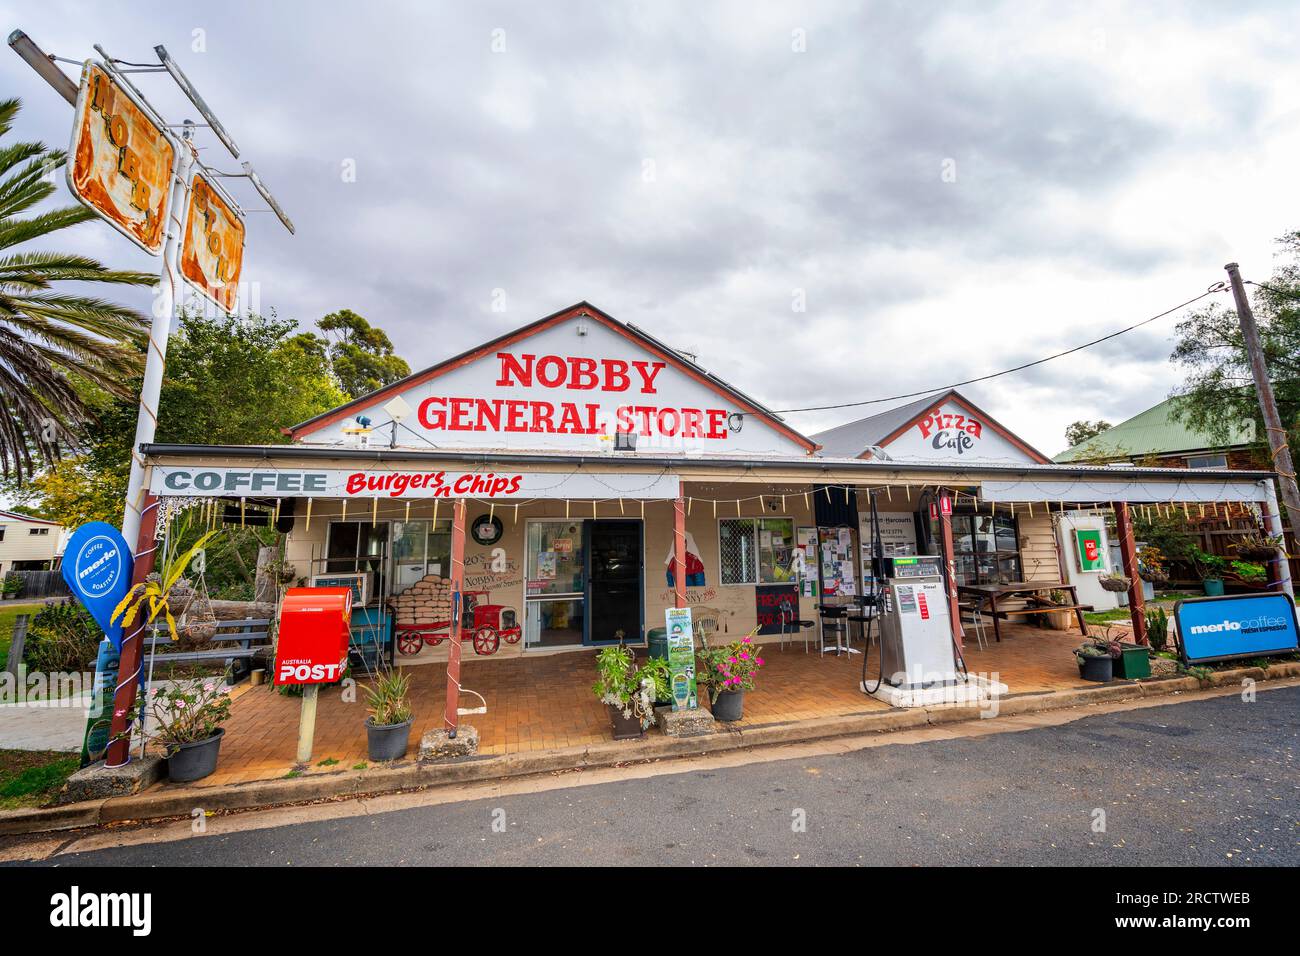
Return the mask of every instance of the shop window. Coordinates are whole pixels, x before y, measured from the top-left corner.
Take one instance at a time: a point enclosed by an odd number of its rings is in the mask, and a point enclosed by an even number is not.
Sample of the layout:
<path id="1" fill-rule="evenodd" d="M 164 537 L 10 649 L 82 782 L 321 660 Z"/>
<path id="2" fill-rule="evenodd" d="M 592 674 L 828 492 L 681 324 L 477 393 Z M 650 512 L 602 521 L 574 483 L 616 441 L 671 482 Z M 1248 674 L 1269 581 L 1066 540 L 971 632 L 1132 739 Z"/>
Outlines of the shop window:
<path id="1" fill-rule="evenodd" d="M 584 571 L 583 526 L 581 521 L 538 520 L 529 522 L 527 526 L 527 596 L 567 594 L 581 594 L 585 589 Z"/>
<path id="2" fill-rule="evenodd" d="M 352 573 L 365 571 L 378 572 L 383 559 L 388 537 L 388 523 L 350 522 L 331 522 L 328 533 L 326 552 L 326 573 Z"/>
<path id="3" fill-rule="evenodd" d="M 451 520 L 440 520 L 435 524 L 427 520 L 392 521 L 392 539 L 393 593 L 400 593 L 427 575 L 450 576 L 450 550 Z"/>
<path id="4" fill-rule="evenodd" d="M 29 535 L 42 536 L 47 536 L 49 532 L 48 528 L 43 527 L 39 528 L 33 528 L 29 529 Z"/>
<path id="5" fill-rule="evenodd" d="M 789 518 L 720 519 L 719 527 L 720 580 L 722 584 L 760 584 L 777 583 L 788 579 L 788 570 L 793 560 L 794 522 Z"/>
<path id="6" fill-rule="evenodd" d="M 960 584 L 1006 583 L 1022 579 L 1016 519 L 1006 516 L 972 515 L 953 515 L 952 522 L 954 549 L 954 570 Z M 936 522 L 931 522 L 935 526 L 931 532 L 937 545 L 939 533 Z"/>

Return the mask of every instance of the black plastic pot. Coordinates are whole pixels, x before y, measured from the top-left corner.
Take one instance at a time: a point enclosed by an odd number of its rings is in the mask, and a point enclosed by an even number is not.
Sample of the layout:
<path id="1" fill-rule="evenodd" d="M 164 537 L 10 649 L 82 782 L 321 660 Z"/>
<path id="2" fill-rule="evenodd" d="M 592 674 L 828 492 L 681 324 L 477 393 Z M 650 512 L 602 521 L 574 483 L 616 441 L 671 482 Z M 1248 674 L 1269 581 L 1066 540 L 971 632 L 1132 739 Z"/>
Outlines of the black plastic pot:
<path id="1" fill-rule="evenodd" d="M 1108 655 L 1100 657 L 1090 657 L 1078 658 L 1081 677 L 1085 680 L 1097 682 L 1109 682 L 1113 677 L 1113 658 Z"/>
<path id="2" fill-rule="evenodd" d="M 645 734 L 640 721 L 634 713 L 632 717 L 624 717 L 622 710 L 612 705 L 607 705 L 611 718 L 614 740 L 638 739 Z"/>
<path id="3" fill-rule="evenodd" d="M 712 705 L 712 714 L 715 720 L 727 722 L 740 721 L 743 716 L 743 710 L 744 690 L 737 691 L 723 691 Z"/>
<path id="4" fill-rule="evenodd" d="M 412 719 L 397 724 L 385 725 L 374 725 L 368 717 L 366 723 L 369 759 L 374 762 L 383 762 L 401 759 L 408 749 Z"/>
<path id="5" fill-rule="evenodd" d="M 220 744 L 225 732 L 223 728 L 206 740 L 177 745 L 167 753 L 168 780 L 172 782 L 190 782 L 204 778 L 215 771 L 219 755 Z"/>

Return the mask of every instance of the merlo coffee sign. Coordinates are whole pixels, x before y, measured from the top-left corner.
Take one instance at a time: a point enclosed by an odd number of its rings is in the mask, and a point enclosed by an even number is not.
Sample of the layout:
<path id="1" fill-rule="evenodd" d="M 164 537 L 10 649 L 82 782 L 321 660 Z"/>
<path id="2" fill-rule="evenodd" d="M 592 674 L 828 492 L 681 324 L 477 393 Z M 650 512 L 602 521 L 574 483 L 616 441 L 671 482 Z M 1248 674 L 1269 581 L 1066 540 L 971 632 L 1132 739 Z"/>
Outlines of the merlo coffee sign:
<path id="1" fill-rule="evenodd" d="M 245 227 L 234 206 L 202 172 L 196 172 L 192 182 L 180 263 L 182 277 L 191 287 L 228 313 L 235 312 L 244 246 Z"/>
<path id="2" fill-rule="evenodd" d="M 68 186 L 75 197 L 148 253 L 160 256 L 165 241 L 165 225 L 177 152 L 170 136 L 158 125 L 146 110 L 99 65 L 87 60 L 83 68 L 66 171 Z"/>

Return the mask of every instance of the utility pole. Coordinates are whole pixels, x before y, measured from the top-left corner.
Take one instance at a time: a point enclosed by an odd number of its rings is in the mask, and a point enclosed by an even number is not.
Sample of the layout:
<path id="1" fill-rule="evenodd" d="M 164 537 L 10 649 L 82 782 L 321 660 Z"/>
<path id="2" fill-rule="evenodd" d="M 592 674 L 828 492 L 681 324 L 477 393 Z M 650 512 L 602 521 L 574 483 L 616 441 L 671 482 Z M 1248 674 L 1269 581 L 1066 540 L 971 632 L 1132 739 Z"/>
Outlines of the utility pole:
<path id="1" fill-rule="evenodd" d="M 1287 433 L 1281 421 L 1267 369 L 1254 316 L 1236 262 L 1231 262 L 1225 265 L 1234 299 L 1264 421 L 1274 469 L 1278 476 L 1282 499 L 1287 515 L 1286 527 L 1295 537 L 1300 516 L 1300 491 L 1298 487 L 1291 453 L 1287 441 Z"/>

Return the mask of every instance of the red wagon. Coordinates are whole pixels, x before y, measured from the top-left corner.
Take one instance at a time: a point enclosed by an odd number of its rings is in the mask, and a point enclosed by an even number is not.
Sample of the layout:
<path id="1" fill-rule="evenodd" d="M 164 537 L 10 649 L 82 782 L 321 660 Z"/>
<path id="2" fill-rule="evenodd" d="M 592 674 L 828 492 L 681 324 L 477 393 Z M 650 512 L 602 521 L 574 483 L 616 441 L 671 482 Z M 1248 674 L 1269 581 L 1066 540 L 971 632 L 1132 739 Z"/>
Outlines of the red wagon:
<path id="1" fill-rule="evenodd" d="M 517 643 L 522 635 L 516 609 L 502 605 L 486 603 L 490 591 L 464 591 L 462 599 L 463 604 L 462 631 L 471 637 L 476 654 L 486 656 L 496 653 L 502 639 L 511 644 Z M 426 645 L 436 646 L 449 637 L 451 621 L 441 621 L 429 623 L 396 625 L 398 650 L 404 655 L 415 655 Z"/>

